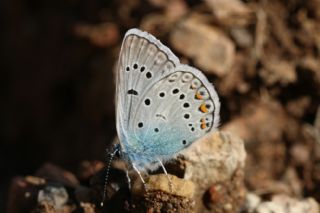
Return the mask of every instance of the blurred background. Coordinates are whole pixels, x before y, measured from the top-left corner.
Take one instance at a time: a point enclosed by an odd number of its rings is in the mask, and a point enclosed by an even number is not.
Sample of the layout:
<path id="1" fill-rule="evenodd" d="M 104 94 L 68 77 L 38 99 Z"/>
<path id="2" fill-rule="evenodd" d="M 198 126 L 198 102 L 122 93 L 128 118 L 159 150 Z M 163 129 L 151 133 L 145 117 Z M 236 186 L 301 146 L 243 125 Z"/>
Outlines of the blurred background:
<path id="1" fill-rule="evenodd" d="M 249 0 L 116 0 L 66 1 L 2 0 L 0 4 L 0 56 L 1 84 L 0 185 L 0 212 L 5 209 L 10 180 L 15 176 L 31 175 L 47 161 L 74 172 L 83 160 L 104 160 L 105 149 L 115 136 L 114 83 L 114 70 L 123 36 L 128 29 L 138 27 L 151 33 L 172 49 L 182 61 L 201 69 L 215 86 L 221 99 L 221 130 L 230 131 L 245 140 L 247 152 L 246 183 L 249 190 L 265 195 L 282 192 L 297 197 L 313 196 L 320 202 L 320 4 L 318 0 L 291 0 L 287 1 Z"/>

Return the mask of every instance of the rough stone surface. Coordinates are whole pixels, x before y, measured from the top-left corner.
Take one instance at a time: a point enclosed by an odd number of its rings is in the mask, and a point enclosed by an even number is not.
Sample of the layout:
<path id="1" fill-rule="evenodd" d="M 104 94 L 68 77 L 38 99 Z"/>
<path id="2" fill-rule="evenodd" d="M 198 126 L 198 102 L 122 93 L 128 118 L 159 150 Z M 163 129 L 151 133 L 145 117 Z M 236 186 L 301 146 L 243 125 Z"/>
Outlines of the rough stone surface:
<path id="1" fill-rule="evenodd" d="M 173 175 L 168 174 L 168 176 L 164 174 L 160 174 L 156 175 L 150 175 L 147 180 L 147 191 L 162 191 L 173 195 L 182 197 L 191 198 L 194 196 L 195 190 L 195 186 L 193 182 L 192 181 L 179 178 Z M 144 189 L 142 192 L 141 189 L 143 188 L 142 181 L 138 180 L 134 182 L 134 186 L 132 190 L 134 194 L 139 194 L 144 193 Z"/>
<path id="2" fill-rule="evenodd" d="M 199 21 L 200 17 L 190 17 L 179 24 L 172 32 L 170 37 L 170 41 L 173 47 L 189 58 L 193 59 L 196 65 L 205 72 L 213 73 L 219 76 L 223 76 L 227 74 L 233 64 L 235 55 L 235 49 L 234 45 L 231 41 L 223 32 L 216 28 L 214 28 Z"/>
<path id="3" fill-rule="evenodd" d="M 68 194 L 65 188 L 60 186 L 55 187 L 53 186 L 46 186 L 45 188 L 40 190 L 38 194 L 38 203 L 44 203 L 46 202 L 51 204 L 54 208 L 55 209 L 62 209 L 63 207 L 67 202 L 69 198 Z"/>
<path id="4" fill-rule="evenodd" d="M 133 205 L 138 205 L 140 210 L 144 205 L 147 209 L 153 205 L 160 206 L 157 210 L 174 211 L 179 205 L 175 204 L 186 202 L 195 206 L 192 212 L 215 212 L 219 213 L 239 211 L 244 202 L 245 196 L 245 190 L 243 182 L 244 175 L 243 171 L 245 163 L 246 154 L 244 148 L 243 141 L 237 137 L 225 132 L 217 132 L 209 134 L 193 144 L 187 150 L 183 151 L 176 161 L 171 162 L 168 171 L 177 175 L 181 175 L 183 179 L 177 177 L 173 175 L 166 176 L 165 174 L 151 175 L 146 179 L 147 187 L 147 192 L 144 191 L 144 187 L 140 179 L 135 179 L 132 192 L 142 198 L 135 201 Z M 158 199 L 164 195 L 168 196 L 170 202 L 174 201 L 173 205 L 167 205 L 167 199 Z M 169 177 L 173 186 L 171 191 L 168 180 Z M 176 170 L 171 168 L 176 166 Z M 178 171 L 182 169 L 182 174 Z"/>
<path id="5" fill-rule="evenodd" d="M 270 213 L 274 212 L 279 213 L 316 213 L 320 212 L 319 205 L 313 198 L 308 198 L 299 200 L 288 196 L 283 194 L 281 195 L 274 195 L 270 201 L 261 202 L 261 200 L 257 195 L 253 194 L 248 194 L 246 201 L 246 206 L 247 212 L 252 213 L 250 212 L 259 213 Z"/>
<path id="6" fill-rule="evenodd" d="M 226 132 L 215 132 L 208 135 L 197 141 L 188 149 L 182 153 L 183 158 L 185 158 L 185 172 L 184 177 L 193 181 L 196 186 L 195 194 L 194 198 L 196 202 L 196 208 L 198 212 L 208 212 L 213 210 L 215 212 L 237 212 L 243 204 L 245 196 L 245 189 L 243 181 L 244 177 L 244 169 L 246 154 L 244 147 L 243 141 L 239 138 Z M 211 198 L 203 201 L 204 197 Z"/>
<path id="7" fill-rule="evenodd" d="M 151 191 L 147 193 L 142 197 L 134 197 L 133 199 L 133 203 L 130 211 L 133 212 L 137 213 L 144 212 L 156 213 L 165 212 L 171 213 L 176 212 L 180 212 L 191 213 L 196 212 L 194 208 L 195 204 L 194 200 L 185 197 L 177 196 L 160 191 Z"/>

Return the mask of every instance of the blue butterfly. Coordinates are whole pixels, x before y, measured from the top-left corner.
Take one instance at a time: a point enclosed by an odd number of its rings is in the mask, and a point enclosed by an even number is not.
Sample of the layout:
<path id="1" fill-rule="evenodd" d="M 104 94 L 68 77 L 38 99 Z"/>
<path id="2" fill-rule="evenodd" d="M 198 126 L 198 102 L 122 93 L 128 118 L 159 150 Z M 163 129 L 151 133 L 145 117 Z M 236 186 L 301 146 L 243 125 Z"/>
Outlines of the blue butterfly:
<path id="1" fill-rule="evenodd" d="M 123 41 L 116 71 L 116 123 L 121 152 L 125 159 L 138 173 L 143 181 L 139 171 L 153 170 L 161 166 L 165 170 L 163 163 L 173 158 L 182 150 L 186 148 L 196 140 L 211 131 L 216 130 L 219 122 L 219 116 L 220 104 L 218 96 L 214 88 L 209 82 L 202 72 L 188 65 L 181 64 L 179 60 L 171 51 L 171 50 L 150 34 L 136 29 L 131 29 L 126 34 Z"/>

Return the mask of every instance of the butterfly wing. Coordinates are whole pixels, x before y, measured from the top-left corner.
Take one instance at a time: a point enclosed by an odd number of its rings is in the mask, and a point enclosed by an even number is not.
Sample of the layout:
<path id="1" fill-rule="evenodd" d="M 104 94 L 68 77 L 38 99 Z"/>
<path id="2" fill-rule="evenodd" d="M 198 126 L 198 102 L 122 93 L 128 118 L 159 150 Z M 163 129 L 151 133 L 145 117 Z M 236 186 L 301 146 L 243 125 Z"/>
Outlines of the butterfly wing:
<path id="1" fill-rule="evenodd" d="M 131 129 L 134 129 L 134 135 L 140 143 L 140 147 L 144 150 L 144 155 L 147 155 L 150 162 L 155 162 L 157 158 L 166 160 L 171 158 L 180 151 L 188 146 L 197 139 L 209 132 L 216 129 L 219 123 L 219 117 L 220 103 L 216 91 L 201 72 L 194 68 L 186 65 L 181 65 L 176 68 L 174 72 L 164 77 L 153 85 L 144 95 L 133 120 Z"/>
<path id="2" fill-rule="evenodd" d="M 216 93 L 213 87 L 202 73 L 196 69 L 186 65 L 181 65 L 178 59 L 170 50 L 151 35 L 136 29 L 128 31 L 124 39 L 121 50 L 117 71 L 116 104 L 117 110 L 117 129 L 123 152 L 139 169 L 149 168 L 160 159 L 164 160 L 171 158 L 181 150 L 188 146 L 197 139 L 217 127 L 219 120 L 219 116 L 220 104 Z"/>
<path id="3" fill-rule="evenodd" d="M 142 101 L 142 98 L 152 85 L 164 76 L 172 72 L 179 63 L 178 59 L 168 48 L 161 44 L 161 42 L 151 35 L 136 29 L 131 29 L 126 34 L 121 49 L 116 74 L 116 114 L 118 135 L 124 152 L 128 147 L 137 146 L 136 142 L 132 136 L 132 130 L 129 125 L 132 121 L 132 117 L 138 110 L 139 103 Z"/>

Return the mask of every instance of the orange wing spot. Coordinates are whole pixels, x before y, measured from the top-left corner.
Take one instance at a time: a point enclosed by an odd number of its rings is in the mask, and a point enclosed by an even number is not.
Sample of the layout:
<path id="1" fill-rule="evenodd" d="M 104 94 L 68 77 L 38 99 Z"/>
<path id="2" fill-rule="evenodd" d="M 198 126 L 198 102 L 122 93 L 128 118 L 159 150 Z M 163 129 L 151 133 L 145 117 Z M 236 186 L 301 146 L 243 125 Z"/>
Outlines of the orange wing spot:
<path id="1" fill-rule="evenodd" d="M 201 121 L 201 129 L 205 129 L 206 127 L 206 123 L 204 118 L 202 118 Z"/>
<path id="2" fill-rule="evenodd" d="M 202 100 L 203 98 L 198 91 L 195 96 L 196 98 L 197 99 Z"/>
<path id="3" fill-rule="evenodd" d="M 206 104 L 202 103 L 200 106 L 200 111 L 204 113 L 207 113 L 208 111 L 208 107 L 207 109 Z"/>

